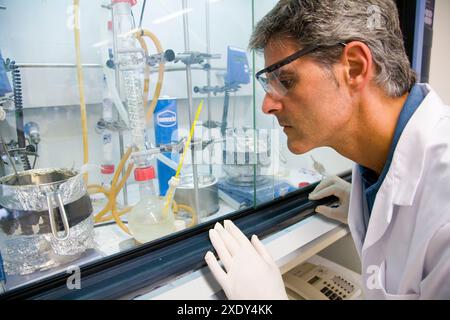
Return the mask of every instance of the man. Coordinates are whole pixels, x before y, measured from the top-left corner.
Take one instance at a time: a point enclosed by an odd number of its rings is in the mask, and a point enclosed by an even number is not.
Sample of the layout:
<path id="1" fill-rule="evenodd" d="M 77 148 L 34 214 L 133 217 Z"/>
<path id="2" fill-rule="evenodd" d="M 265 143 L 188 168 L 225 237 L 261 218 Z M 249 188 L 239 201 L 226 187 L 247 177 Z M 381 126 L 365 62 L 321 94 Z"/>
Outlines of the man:
<path id="1" fill-rule="evenodd" d="M 362 262 L 362 279 L 365 297 L 371 299 L 429 299 L 450 298 L 450 199 L 450 149 L 450 108 L 444 105 L 435 92 L 427 85 L 416 84 L 415 75 L 406 56 L 395 3 L 391 0 L 282 0 L 258 23 L 251 40 L 251 49 L 263 49 L 267 67 L 255 75 L 266 91 L 262 109 L 266 113 L 276 116 L 288 139 L 288 147 L 293 153 L 302 154 L 320 146 L 329 146 L 356 163 L 353 172 L 352 185 L 336 177 L 323 181 L 310 196 L 313 201 L 333 194 L 340 199 L 339 208 L 318 207 L 317 211 L 329 217 L 348 223 Z M 224 266 L 223 271 L 212 253 L 208 252 L 204 259 L 230 299 L 287 299 L 279 269 L 256 236 L 249 242 L 239 229 L 229 221 L 225 221 L 225 228 L 218 224 L 210 232 L 210 238 Z"/>

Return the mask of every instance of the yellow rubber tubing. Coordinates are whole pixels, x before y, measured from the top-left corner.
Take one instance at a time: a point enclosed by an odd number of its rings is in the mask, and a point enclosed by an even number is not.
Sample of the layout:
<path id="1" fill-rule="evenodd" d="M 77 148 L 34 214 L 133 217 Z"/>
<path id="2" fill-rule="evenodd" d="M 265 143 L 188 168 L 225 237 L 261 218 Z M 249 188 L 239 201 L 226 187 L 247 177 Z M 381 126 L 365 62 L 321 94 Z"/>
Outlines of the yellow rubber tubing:
<path id="1" fill-rule="evenodd" d="M 111 184 L 111 188 L 109 193 L 108 202 L 104 209 L 99 212 L 95 217 L 96 222 L 99 219 L 103 216 L 110 211 L 115 203 L 116 196 L 119 191 L 120 193 L 120 189 L 116 188 L 117 182 L 119 178 L 120 173 L 122 170 L 126 162 L 130 156 L 132 151 L 132 147 L 129 147 L 120 162 L 113 177 Z M 122 180 L 129 177 L 125 175 L 123 179 Z"/>
<path id="2" fill-rule="evenodd" d="M 194 209 L 189 206 L 180 204 L 176 206 L 178 207 L 178 208 L 186 211 L 190 213 L 192 218 L 192 219 L 191 223 L 187 226 L 187 228 L 191 227 L 197 224 L 197 216 Z"/>
<path id="3" fill-rule="evenodd" d="M 151 121 L 154 111 L 160 95 L 164 78 L 164 72 L 165 68 L 164 63 L 159 63 L 158 78 L 153 98 L 150 106 L 148 110 L 146 115 L 146 119 L 147 123 Z M 155 46 L 158 53 L 162 54 L 164 51 L 160 42 L 158 38 L 151 32 L 142 28 L 141 30 L 137 31 L 134 35 L 140 43 L 147 56 L 148 54 L 148 48 L 145 42 L 142 37 L 145 36 L 152 40 Z M 149 68 L 146 63 L 146 76 L 144 82 L 144 101 L 145 101 L 148 101 L 149 73 Z M 147 103 L 145 102 L 145 107 Z"/>
<path id="4" fill-rule="evenodd" d="M 74 9 L 74 32 L 76 55 L 77 75 L 80 100 L 81 121 L 82 125 L 83 156 L 83 163 L 87 164 L 89 160 L 88 147 L 88 137 L 87 120 L 86 107 L 84 87 L 84 79 L 81 61 L 80 39 L 79 20 L 79 0 L 74 0 L 73 5 Z M 87 185 L 88 182 L 88 173 L 84 173 L 84 179 Z"/>

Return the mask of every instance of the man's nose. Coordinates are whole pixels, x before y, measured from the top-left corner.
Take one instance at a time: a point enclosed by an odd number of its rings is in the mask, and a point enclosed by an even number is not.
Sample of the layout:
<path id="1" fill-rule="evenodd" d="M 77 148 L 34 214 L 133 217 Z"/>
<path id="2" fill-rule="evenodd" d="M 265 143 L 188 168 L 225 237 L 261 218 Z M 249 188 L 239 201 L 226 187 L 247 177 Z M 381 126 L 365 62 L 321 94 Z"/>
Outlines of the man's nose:
<path id="1" fill-rule="evenodd" d="M 262 106 L 262 111 L 266 114 L 274 114 L 281 110 L 282 108 L 282 103 L 279 101 L 275 99 L 268 94 L 266 94 L 263 101 Z"/>

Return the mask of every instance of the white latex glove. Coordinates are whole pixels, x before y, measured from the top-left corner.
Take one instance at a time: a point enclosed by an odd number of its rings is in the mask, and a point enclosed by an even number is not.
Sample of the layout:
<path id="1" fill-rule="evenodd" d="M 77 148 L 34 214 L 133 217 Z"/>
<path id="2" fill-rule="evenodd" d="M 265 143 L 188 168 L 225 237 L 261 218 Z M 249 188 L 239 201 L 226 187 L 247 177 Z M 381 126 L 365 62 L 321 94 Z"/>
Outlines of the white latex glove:
<path id="1" fill-rule="evenodd" d="M 348 214 L 351 188 L 351 184 L 337 176 L 330 176 L 322 181 L 309 195 L 309 200 L 319 200 L 326 197 L 331 196 L 336 196 L 339 200 L 339 205 L 336 207 L 332 207 L 321 205 L 316 208 L 316 212 L 317 212 L 327 217 L 332 219 L 337 220 L 343 223 L 348 224 Z"/>
<path id="2" fill-rule="evenodd" d="M 253 235 L 250 242 L 242 232 L 230 221 L 224 221 L 225 229 L 221 224 L 217 223 L 214 229 L 211 229 L 209 233 L 210 239 L 225 269 L 225 272 L 220 265 L 212 252 L 208 251 L 205 257 L 206 262 L 215 278 L 223 289 L 229 300 L 275 300 L 288 299 L 280 271 L 273 259 L 255 234 Z"/>

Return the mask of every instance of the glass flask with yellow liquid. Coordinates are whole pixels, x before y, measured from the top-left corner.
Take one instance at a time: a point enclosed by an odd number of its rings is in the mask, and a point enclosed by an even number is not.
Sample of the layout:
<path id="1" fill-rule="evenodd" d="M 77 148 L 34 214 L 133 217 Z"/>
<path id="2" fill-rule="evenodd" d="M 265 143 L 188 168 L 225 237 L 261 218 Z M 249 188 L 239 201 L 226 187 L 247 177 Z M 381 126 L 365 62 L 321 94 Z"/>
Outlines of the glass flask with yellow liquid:
<path id="1" fill-rule="evenodd" d="M 174 215 L 172 209 L 172 203 L 170 203 L 168 208 L 165 213 L 165 199 L 157 195 L 154 184 L 155 176 L 155 171 L 153 166 L 149 166 L 142 168 L 138 168 L 134 170 L 135 179 L 139 184 L 140 197 L 139 201 L 128 214 L 128 226 L 131 233 L 137 242 L 141 243 L 145 243 L 175 232 L 174 220 Z"/>

